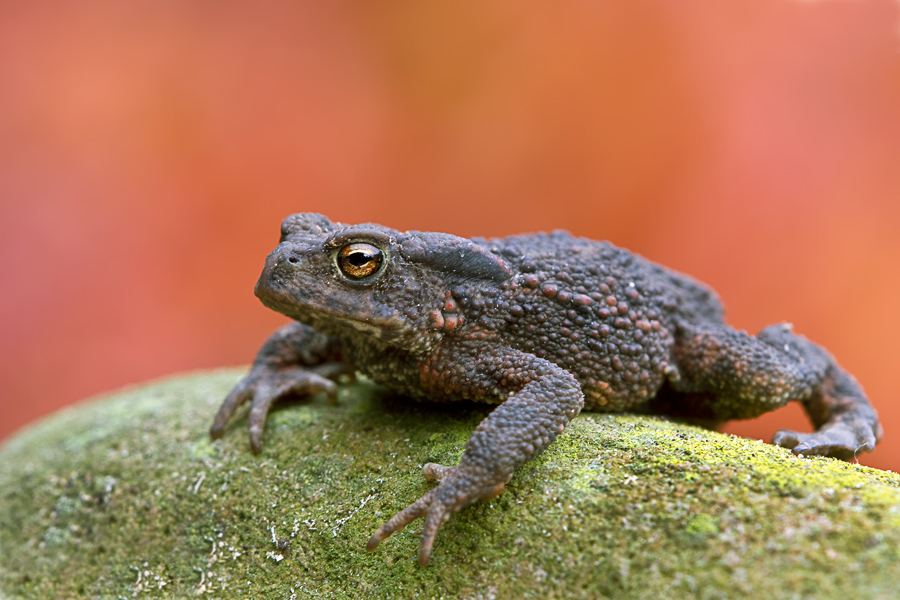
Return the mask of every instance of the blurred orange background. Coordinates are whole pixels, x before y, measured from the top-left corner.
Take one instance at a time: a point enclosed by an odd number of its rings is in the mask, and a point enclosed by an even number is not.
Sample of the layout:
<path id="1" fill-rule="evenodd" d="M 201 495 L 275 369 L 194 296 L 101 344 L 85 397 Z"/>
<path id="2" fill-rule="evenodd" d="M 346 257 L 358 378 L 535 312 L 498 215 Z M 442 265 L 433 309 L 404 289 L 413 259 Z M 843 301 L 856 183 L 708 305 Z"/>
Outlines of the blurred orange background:
<path id="1" fill-rule="evenodd" d="M 577 0 L 544 3 L 484 0 L 361 2 L 154 2 L 2 3 L 0 13 L 0 436 L 85 396 L 176 371 L 248 363 L 263 340 L 286 320 L 262 307 L 251 292 L 265 255 L 276 245 L 281 218 L 296 211 L 317 211 L 343 222 L 373 221 L 394 227 L 487 236 L 563 228 L 580 235 L 609 240 L 707 282 L 719 290 L 732 325 L 752 331 L 782 320 L 829 349 L 860 380 L 884 418 L 886 441 L 862 463 L 900 471 L 900 410 L 894 391 L 900 327 L 900 6 L 892 0 L 841 1 L 747 0 Z M 751 422 L 731 423 L 727 431 L 767 439 L 781 426 L 809 428 L 798 405 Z"/>

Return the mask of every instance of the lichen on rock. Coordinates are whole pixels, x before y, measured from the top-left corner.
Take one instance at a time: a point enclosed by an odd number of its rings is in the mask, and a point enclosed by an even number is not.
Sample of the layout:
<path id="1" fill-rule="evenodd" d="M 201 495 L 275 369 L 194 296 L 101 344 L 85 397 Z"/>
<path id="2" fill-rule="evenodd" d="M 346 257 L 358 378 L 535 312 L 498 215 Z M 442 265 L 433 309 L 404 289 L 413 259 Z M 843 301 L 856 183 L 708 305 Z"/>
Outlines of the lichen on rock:
<path id="1" fill-rule="evenodd" d="M 542 456 L 521 468 L 499 497 L 464 509 L 440 529 L 430 568 L 416 566 L 417 532 L 413 526 L 389 539 L 371 554 L 363 550 L 368 536 L 385 520 L 431 487 L 420 474 L 424 462 L 456 463 L 470 433 L 491 407 L 473 404 L 428 405 L 393 397 L 366 383 L 341 388 L 337 406 L 320 397 L 282 403 L 271 413 L 261 456 L 249 453 L 245 419 L 236 419 L 222 440 L 211 442 L 206 431 L 219 402 L 244 371 L 230 370 L 181 376 L 121 391 L 59 413 L 14 437 L 0 449 L 0 596 L 7 598 L 137 597 L 156 598 L 641 598 L 890 598 L 900 577 L 900 476 L 828 458 L 796 458 L 782 448 L 654 418 L 582 413 Z"/>

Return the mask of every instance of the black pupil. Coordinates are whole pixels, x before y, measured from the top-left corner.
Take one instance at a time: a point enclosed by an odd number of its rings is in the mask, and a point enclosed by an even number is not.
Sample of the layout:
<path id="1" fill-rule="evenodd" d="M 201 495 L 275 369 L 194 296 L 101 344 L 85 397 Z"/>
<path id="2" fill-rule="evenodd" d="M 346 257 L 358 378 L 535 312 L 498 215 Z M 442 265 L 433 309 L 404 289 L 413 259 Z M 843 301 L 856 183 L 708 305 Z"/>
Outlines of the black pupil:
<path id="1" fill-rule="evenodd" d="M 339 253 L 338 262 L 341 272 L 347 277 L 353 280 L 360 280 L 371 276 L 377 272 L 381 266 L 383 259 L 382 251 L 373 245 L 362 243 L 348 245 Z"/>
<path id="2" fill-rule="evenodd" d="M 370 262 L 374 259 L 374 253 L 370 252 L 360 251 L 354 251 L 347 256 L 348 262 L 354 266 L 361 267 Z"/>

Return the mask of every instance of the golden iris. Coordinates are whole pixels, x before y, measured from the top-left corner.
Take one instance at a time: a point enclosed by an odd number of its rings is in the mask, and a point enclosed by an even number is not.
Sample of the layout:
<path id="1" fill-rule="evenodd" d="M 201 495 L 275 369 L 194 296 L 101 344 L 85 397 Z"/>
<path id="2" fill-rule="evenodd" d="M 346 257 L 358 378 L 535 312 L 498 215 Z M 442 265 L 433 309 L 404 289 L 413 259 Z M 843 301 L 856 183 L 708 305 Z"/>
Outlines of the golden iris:
<path id="1" fill-rule="evenodd" d="M 376 246 L 366 243 L 352 243 L 342 248 L 337 255 L 337 264 L 342 274 L 352 280 L 361 280 L 376 274 L 380 269 L 384 260 L 384 253 Z"/>

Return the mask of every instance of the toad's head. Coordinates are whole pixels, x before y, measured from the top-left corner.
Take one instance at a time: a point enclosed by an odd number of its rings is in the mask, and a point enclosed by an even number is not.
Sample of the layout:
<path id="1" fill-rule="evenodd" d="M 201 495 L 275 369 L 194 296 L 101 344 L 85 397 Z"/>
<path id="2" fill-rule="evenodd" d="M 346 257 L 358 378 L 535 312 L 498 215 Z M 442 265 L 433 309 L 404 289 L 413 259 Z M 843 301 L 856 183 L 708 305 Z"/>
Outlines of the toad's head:
<path id="1" fill-rule="evenodd" d="M 269 255 L 254 292 L 266 306 L 325 332 L 338 334 L 369 335 L 391 344 L 410 346 L 429 345 L 455 329 L 447 326 L 457 320 L 445 318 L 453 293 L 463 289 L 501 287 L 512 275 L 510 267 L 503 259 L 468 239 L 440 233 L 401 232 L 374 224 L 346 225 L 332 222 L 322 215 L 303 213 L 290 216 L 283 221 L 280 244 Z"/>

